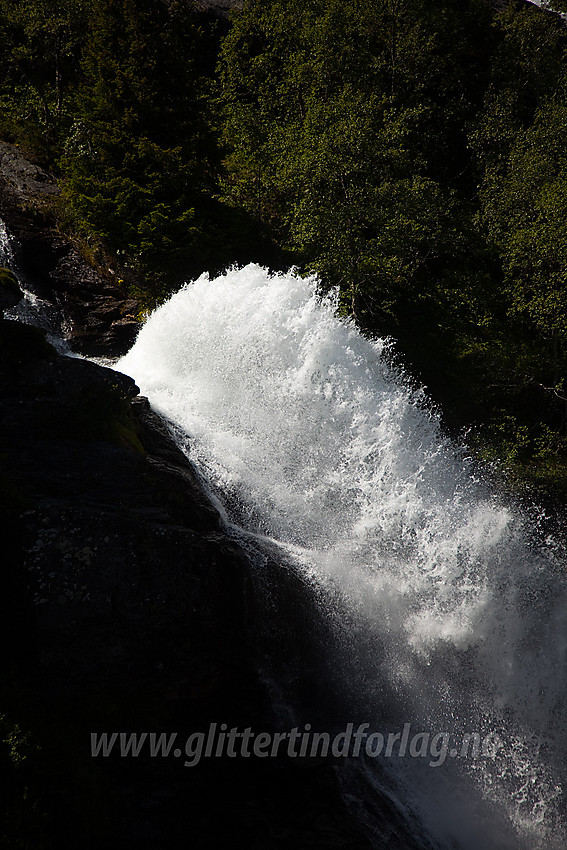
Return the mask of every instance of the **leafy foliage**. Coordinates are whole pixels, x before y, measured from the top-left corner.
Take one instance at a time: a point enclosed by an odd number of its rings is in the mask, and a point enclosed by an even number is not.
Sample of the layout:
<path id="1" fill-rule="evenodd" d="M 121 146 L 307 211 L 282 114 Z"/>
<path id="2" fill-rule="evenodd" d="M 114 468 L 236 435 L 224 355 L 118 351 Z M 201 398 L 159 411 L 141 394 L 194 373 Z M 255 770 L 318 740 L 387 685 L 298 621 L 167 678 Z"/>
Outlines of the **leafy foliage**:
<path id="1" fill-rule="evenodd" d="M 82 63 L 84 79 L 78 92 L 76 116 L 63 161 L 69 203 L 84 232 L 104 242 L 121 255 L 139 272 L 156 274 L 165 257 L 173 267 L 191 266 L 203 250 L 205 238 L 194 209 L 205 181 L 207 132 L 200 105 L 204 87 L 196 66 L 197 34 L 193 16 L 184 4 L 127 0 L 96 0 L 91 33 Z"/>
<path id="2" fill-rule="evenodd" d="M 505 366 L 495 370 L 495 386 L 507 402 L 509 416 L 517 417 L 524 432 L 524 456 L 537 465 L 545 456 L 548 462 L 553 453 L 561 453 L 566 424 L 567 336 L 567 255 L 564 228 L 567 198 L 566 140 L 564 94 L 567 80 L 565 62 L 565 29 L 560 19 L 539 13 L 536 8 L 510 8 L 499 18 L 503 45 L 494 61 L 491 84 L 471 138 L 483 171 L 479 194 L 480 207 L 479 224 L 498 255 L 501 269 L 501 298 L 509 328 L 504 343 L 509 352 Z M 543 451 L 541 446 L 554 444 L 556 449 Z"/>
<path id="3" fill-rule="evenodd" d="M 270 227 L 280 243 L 328 281 L 341 284 L 343 299 L 370 325 L 376 313 L 393 328 L 399 325 L 404 304 L 416 300 L 432 280 L 432 266 L 450 266 L 459 242 L 459 204 L 450 180 L 460 168 L 465 145 L 463 134 L 456 142 L 447 129 L 463 115 L 463 91 L 456 86 L 453 56 L 442 55 L 440 44 L 448 18 L 446 9 L 431 11 L 430 4 L 412 0 L 367 5 L 309 0 L 299 9 L 287 0 L 268 3 L 248 2 L 224 43 L 221 70 L 225 141 L 231 146 L 224 185 L 226 195 Z M 472 24 L 471 8 L 456 18 L 462 28 Z"/>
<path id="4" fill-rule="evenodd" d="M 475 422 L 479 454 L 522 468 L 560 469 L 566 457 L 567 400 L 567 241 L 563 227 L 567 206 L 565 25 L 562 18 L 521 0 L 510 0 L 499 13 L 489 0 L 380 0 L 365 4 L 355 0 L 245 0 L 229 24 L 205 15 L 189 0 L 0 0 L 0 131 L 58 169 L 65 188 L 67 217 L 59 222 L 81 238 L 88 254 L 111 265 L 150 306 L 188 277 L 250 260 L 319 272 L 324 287 L 339 286 L 342 312 L 353 314 L 364 331 L 396 337 L 400 354 L 443 406 L 448 423 L 458 428 Z"/>
<path id="5" fill-rule="evenodd" d="M 48 159 L 50 149 L 60 141 L 70 121 L 72 91 L 78 75 L 80 56 L 83 48 L 91 4 L 90 0 L 0 0 L 0 38 L 3 48 L 0 57 L 0 126 L 4 134 L 36 146 Z"/>

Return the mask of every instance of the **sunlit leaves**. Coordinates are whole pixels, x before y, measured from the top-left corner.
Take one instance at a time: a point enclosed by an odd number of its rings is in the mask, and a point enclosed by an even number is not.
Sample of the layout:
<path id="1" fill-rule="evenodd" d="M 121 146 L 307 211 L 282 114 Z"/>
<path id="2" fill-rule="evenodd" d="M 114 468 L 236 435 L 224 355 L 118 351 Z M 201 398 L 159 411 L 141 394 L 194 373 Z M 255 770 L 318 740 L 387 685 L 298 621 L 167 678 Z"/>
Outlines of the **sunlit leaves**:
<path id="1" fill-rule="evenodd" d="M 288 0 L 273 0 L 269 3 L 248 2 L 224 44 L 221 68 L 224 133 L 229 152 L 226 162 L 225 195 L 245 206 L 274 232 L 280 244 L 328 281 L 340 283 L 344 299 L 363 289 L 369 309 L 400 319 L 401 302 L 414 301 L 427 278 L 421 275 L 431 261 L 438 263 L 448 252 L 453 234 L 450 219 L 455 212 L 454 193 L 441 177 L 461 167 L 453 158 L 459 144 L 447 140 L 445 129 L 463 109 L 463 91 L 454 98 L 454 61 L 439 48 L 448 19 L 419 0 L 394 0 L 366 5 L 334 0 L 308 0 L 299 7 Z"/>
<path id="2" fill-rule="evenodd" d="M 182 4 L 136 0 L 95 0 L 91 39 L 83 59 L 84 83 L 78 94 L 78 119 L 68 141 L 64 166 L 67 177 L 67 197 L 79 226 L 118 252 L 140 273 L 161 274 L 160 265 L 181 264 L 181 254 L 189 267 L 194 244 L 204 239 L 196 223 L 195 204 L 202 188 L 207 159 L 203 152 L 208 134 L 201 109 L 202 85 L 195 63 L 195 46 L 199 34 L 189 8 Z"/>

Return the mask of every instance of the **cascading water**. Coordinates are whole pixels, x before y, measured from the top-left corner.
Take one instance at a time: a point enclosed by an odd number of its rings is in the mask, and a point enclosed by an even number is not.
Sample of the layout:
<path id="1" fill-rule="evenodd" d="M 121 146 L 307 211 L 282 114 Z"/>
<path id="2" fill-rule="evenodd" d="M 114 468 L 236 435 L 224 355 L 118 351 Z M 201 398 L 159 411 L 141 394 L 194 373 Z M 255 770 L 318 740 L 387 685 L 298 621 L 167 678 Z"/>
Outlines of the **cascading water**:
<path id="1" fill-rule="evenodd" d="M 133 377 L 154 407 L 175 425 L 178 435 L 214 488 L 223 492 L 232 518 L 250 531 L 276 541 L 316 587 L 331 616 L 352 632 L 334 665 L 376 729 L 395 729 L 410 721 L 414 728 L 458 737 L 469 732 L 499 736 L 503 745 L 491 758 L 451 759 L 434 769 L 426 758 L 380 760 L 381 780 L 374 778 L 371 758 L 352 767 L 352 784 L 390 781 L 439 846 L 470 848 L 567 847 L 562 797 L 565 732 L 565 666 L 567 623 L 564 557 L 552 540 L 539 541 L 531 522 L 503 503 L 475 474 L 464 452 L 444 437 L 424 397 L 386 363 L 384 342 L 365 340 L 351 323 L 337 318 L 334 296 L 317 297 L 317 280 L 289 274 L 272 276 L 256 265 L 210 280 L 205 276 L 184 288 L 150 316 L 132 350 L 115 367 Z M 357 677 L 352 677 L 352 658 L 357 658 Z"/>
<path id="2" fill-rule="evenodd" d="M 0 218 L 0 266 L 12 269 L 14 262 L 14 251 L 11 237 L 7 230 L 5 223 Z"/>
<path id="3" fill-rule="evenodd" d="M 6 318 L 35 326 L 46 331 L 49 342 L 62 354 L 71 354 L 70 350 L 64 339 L 65 331 L 61 315 L 58 309 L 48 301 L 37 296 L 30 287 L 30 283 L 19 267 L 17 259 L 17 247 L 14 239 L 8 230 L 4 222 L 0 218 L 0 266 L 9 269 L 15 273 L 23 293 L 22 300 L 14 307 L 3 312 Z"/>

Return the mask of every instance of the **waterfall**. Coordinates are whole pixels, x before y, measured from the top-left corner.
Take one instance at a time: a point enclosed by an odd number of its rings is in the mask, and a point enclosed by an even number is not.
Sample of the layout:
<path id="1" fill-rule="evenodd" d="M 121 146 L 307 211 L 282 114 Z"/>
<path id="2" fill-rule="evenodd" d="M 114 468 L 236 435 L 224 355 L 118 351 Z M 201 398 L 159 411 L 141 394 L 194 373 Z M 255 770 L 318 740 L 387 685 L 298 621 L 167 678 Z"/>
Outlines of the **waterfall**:
<path id="1" fill-rule="evenodd" d="M 349 320 L 337 318 L 336 295 L 318 296 L 317 281 L 291 273 L 272 275 L 252 264 L 209 281 L 207 275 L 186 286 L 150 316 L 131 351 L 115 367 L 134 378 L 155 409 L 171 421 L 180 442 L 216 492 L 222 493 L 229 520 L 261 538 L 276 542 L 317 591 L 330 620 L 345 631 L 344 650 L 333 662 L 337 674 L 377 731 L 395 730 L 410 722 L 414 730 L 458 737 L 470 733 L 495 736 L 502 744 L 491 757 L 449 758 L 436 768 L 422 758 L 381 758 L 379 780 L 372 758 L 349 764 L 353 784 L 389 781 L 437 846 L 469 849 L 567 847 L 562 792 L 566 735 L 565 688 L 567 617 L 564 552 L 556 541 L 539 533 L 537 519 L 504 502 L 476 470 L 464 448 L 454 445 L 444 434 L 425 394 L 389 363 L 387 341 L 365 339 Z"/>
<path id="2" fill-rule="evenodd" d="M 13 241 L 7 230 L 5 223 L 0 218 L 0 266 L 7 268 L 12 269 L 14 265 L 14 254 Z"/>
<path id="3" fill-rule="evenodd" d="M 0 218 L 0 266 L 10 269 L 16 276 L 23 294 L 22 299 L 16 306 L 4 311 L 4 317 L 40 328 L 46 331 L 48 341 L 62 354 L 71 355 L 68 344 L 64 341 L 65 331 L 64 323 L 59 309 L 48 300 L 38 297 L 33 290 L 33 286 L 19 266 L 17 255 L 17 245 L 14 238 L 9 232 L 4 221 Z"/>

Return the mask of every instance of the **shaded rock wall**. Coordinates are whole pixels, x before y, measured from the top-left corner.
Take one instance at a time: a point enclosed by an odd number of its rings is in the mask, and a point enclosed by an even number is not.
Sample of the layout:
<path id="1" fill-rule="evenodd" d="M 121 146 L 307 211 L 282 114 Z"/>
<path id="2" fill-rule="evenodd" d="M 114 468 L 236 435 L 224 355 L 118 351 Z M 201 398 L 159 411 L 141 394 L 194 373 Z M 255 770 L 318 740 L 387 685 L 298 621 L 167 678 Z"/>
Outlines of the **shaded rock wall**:
<path id="1" fill-rule="evenodd" d="M 60 196 L 60 189 L 54 177 L 43 169 L 27 160 L 16 146 L 0 141 L 0 216 L 18 242 L 17 261 L 26 286 L 35 294 L 49 301 L 60 309 L 73 350 L 88 356 L 118 356 L 128 350 L 135 338 L 139 325 L 136 317 L 139 307 L 135 300 L 128 297 L 124 287 L 110 269 L 97 269 L 82 256 L 79 245 L 60 233 L 56 227 L 53 206 Z"/>
<path id="2" fill-rule="evenodd" d="M 174 759 L 91 759 L 90 732 L 179 732 L 180 740 L 214 722 L 269 731 L 274 723 L 269 695 L 257 672 L 259 657 L 267 648 L 255 645 L 257 608 L 248 558 L 222 531 L 217 512 L 208 500 L 190 463 L 174 444 L 164 423 L 148 408 L 131 379 L 86 361 L 59 357 L 36 328 L 2 320 L 0 324 L 0 536 L 3 550 L 0 603 L 0 742 L 0 781 L 11 791 L 0 800 L 0 843 L 7 848 L 222 848 L 237 838 L 248 847 L 286 847 L 363 848 L 369 846 L 343 805 L 332 765 L 315 761 L 208 759 L 190 770 Z"/>
<path id="3" fill-rule="evenodd" d="M 369 848 L 369 843 L 341 800 L 335 766 L 322 760 L 212 758 L 189 770 L 174 759 L 91 759 L 90 732 L 177 732 L 182 738 L 215 722 L 264 732 L 277 728 L 271 689 L 260 671 L 275 671 L 295 682 L 287 692 L 304 705 L 305 719 L 324 721 L 326 708 L 341 700 L 334 692 L 334 673 L 323 660 L 333 637 L 315 598 L 292 571 L 282 568 L 267 552 L 262 577 L 255 576 L 246 554 L 224 533 L 219 518 L 190 463 L 129 378 L 86 361 L 60 357 L 36 328 L 0 319 L 0 625 L 0 784 L 8 790 L 0 800 L 0 845 L 7 848 L 148 848 L 223 848 L 237 841 L 250 848 Z M 0 214 L 19 242 L 18 262 L 28 288 L 61 309 L 74 349 L 85 354 L 115 356 L 128 349 L 137 331 L 136 303 L 127 298 L 110 273 L 94 269 L 71 241 L 57 231 L 51 209 L 60 192 L 52 175 L 26 160 L 16 147 L 0 142 Z M 410 849 L 420 845 L 386 796 L 373 802 L 382 811 L 382 830 L 371 846 Z M 314 621 L 320 632 L 313 642 Z"/>

